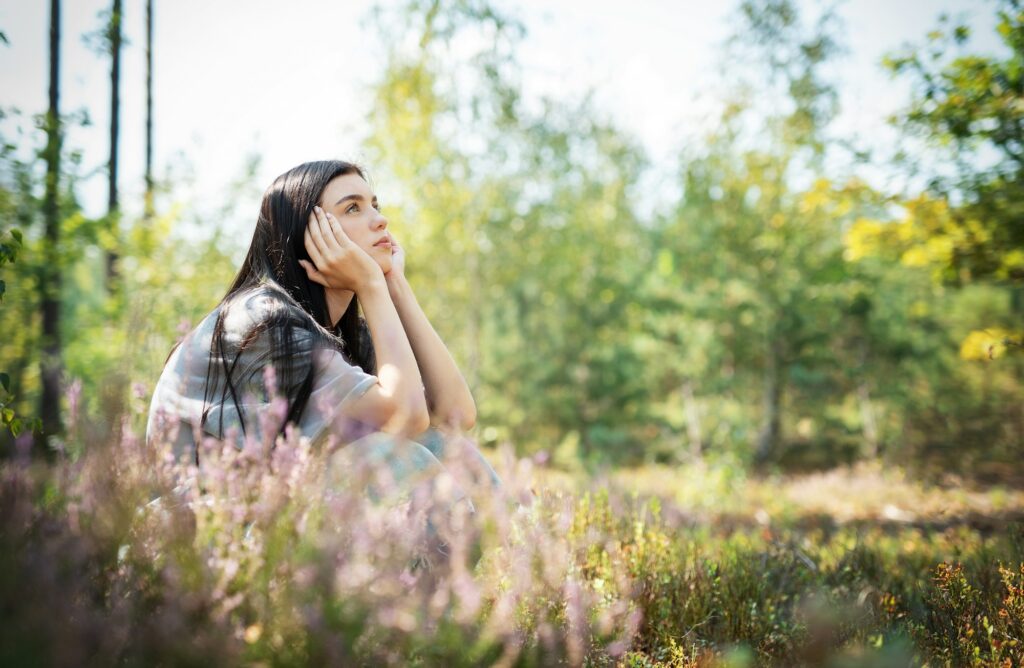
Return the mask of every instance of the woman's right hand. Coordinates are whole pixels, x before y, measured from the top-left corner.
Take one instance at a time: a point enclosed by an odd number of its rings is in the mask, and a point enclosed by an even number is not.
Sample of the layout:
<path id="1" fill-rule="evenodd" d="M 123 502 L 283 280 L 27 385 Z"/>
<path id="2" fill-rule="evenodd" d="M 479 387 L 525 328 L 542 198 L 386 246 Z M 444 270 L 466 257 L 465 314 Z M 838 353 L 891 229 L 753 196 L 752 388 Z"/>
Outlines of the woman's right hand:
<path id="1" fill-rule="evenodd" d="M 349 290 L 358 293 L 376 282 L 385 280 L 382 268 L 369 254 L 353 242 L 344 231 L 339 221 L 331 214 L 315 205 L 307 225 L 304 237 L 304 245 L 312 261 L 298 260 L 311 280 L 327 288 Z"/>

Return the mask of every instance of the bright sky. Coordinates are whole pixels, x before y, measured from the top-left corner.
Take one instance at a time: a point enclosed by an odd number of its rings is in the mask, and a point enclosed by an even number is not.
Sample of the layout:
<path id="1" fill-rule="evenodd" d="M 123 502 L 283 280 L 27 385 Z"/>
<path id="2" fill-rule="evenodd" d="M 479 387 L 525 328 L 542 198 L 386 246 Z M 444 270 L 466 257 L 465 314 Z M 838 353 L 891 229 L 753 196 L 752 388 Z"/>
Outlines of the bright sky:
<path id="1" fill-rule="evenodd" d="M 261 191 L 278 174 L 301 162 L 330 156 L 361 160 L 359 124 L 368 111 L 366 87 L 379 73 L 374 37 L 362 19 L 371 4 L 368 0 L 295 1 L 155 0 L 155 167 L 158 178 L 189 164 L 195 180 L 190 192 L 200 210 L 226 209 L 243 222 L 253 218 Z M 645 145 L 656 163 L 666 169 L 676 151 L 712 108 L 715 68 L 734 4 L 689 0 L 523 0 L 514 6 L 529 30 L 520 50 L 527 94 L 577 94 L 592 86 L 597 102 Z M 836 130 L 859 134 L 877 146 L 891 140 L 884 118 L 905 101 L 905 86 L 889 80 L 878 64 L 881 56 L 908 41 L 919 42 L 941 12 L 969 17 L 975 29 L 975 48 L 994 50 L 993 3 L 974 0 L 849 0 L 841 5 L 849 51 L 838 69 L 844 110 Z M 62 111 L 87 109 L 94 125 L 70 130 L 68 144 L 83 150 L 85 171 L 95 171 L 80 191 L 88 215 L 101 215 L 105 208 L 110 63 L 84 46 L 82 35 L 99 27 L 98 14 L 110 0 L 63 1 Z M 47 102 L 49 3 L 41 0 L 0 0 L 0 27 L 11 44 L 0 48 L 3 96 L 0 105 L 30 113 L 45 112 Z M 126 48 L 123 54 L 120 179 L 124 202 L 139 202 L 144 156 L 144 0 L 124 0 Z M 263 159 L 250 200 L 224 203 L 228 184 L 240 177 L 247 156 L 258 152 Z M 377 184 L 386 200 L 387 184 Z"/>

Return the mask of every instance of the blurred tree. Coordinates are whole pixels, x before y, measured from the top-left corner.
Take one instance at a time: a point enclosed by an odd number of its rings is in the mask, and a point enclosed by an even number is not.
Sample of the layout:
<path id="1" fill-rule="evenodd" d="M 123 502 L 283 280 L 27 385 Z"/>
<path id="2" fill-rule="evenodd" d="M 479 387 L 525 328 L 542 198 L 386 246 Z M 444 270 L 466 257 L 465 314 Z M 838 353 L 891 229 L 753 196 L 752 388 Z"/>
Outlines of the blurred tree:
<path id="1" fill-rule="evenodd" d="M 15 198 L 8 189 L 0 185 L 0 269 L 16 261 L 24 247 L 23 231 L 17 227 L 17 218 L 14 204 Z M 7 365 L 0 367 L 0 424 L 14 436 L 18 435 L 24 427 L 24 421 L 13 406 L 16 397 L 12 391 L 12 380 Z M 0 164 L 7 162 L 15 147 L 11 144 L 4 143 L 0 157 Z M 7 280 L 0 278 L 0 304 L 2 304 L 7 291 Z M 9 44 L 6 35 L 0 31 L 0 43 Z M 0 112 L 0 119 L 7 115 Z"/>
<path id="2" fill-rule="evenodd" d="M 831 211 L 843 188 L 820 175 L 827 146 L 826 129 L 837 110 L 836 95 L 824 67 L 838 49 L 835 16 L 826 12 L 812 29 L 805 28 L 794 4 L 788 0 L 741 3 L 735 37 L 731 40 L 728 79 L 736 82 L 716 130 L 707 135 L 704 154 L 685 156 L 682 168 L 682 198 L 661 229 L 664 270 L 654 308 L 676 311 L 681 332 L 670 342 L 680 363 L 662 368 L 682 391 L 683 403 L 693 403 L 692 395 L 723 389 L 723 371 L 732 387 L 752 386 L 751 372 L 760 376 L 761 423 L 755 440 L 754 457 L 758 462 L 777 456 L 781 439 L 786 388 L 797 384 L 820 396 L 829 379 L 822 372 L 845 277 L 838 217 Z M 695 454 L 704 438 L 690 424 L 690 450 Z M 689 332 L 708 332 L 694 341 Z"/>
<path id="3" fill-rule="evenodd" d="M 120 74 L 122 35 L 122 0 L 113 0 L 107 31 L 107 41 L 111 63 L 110 77 L 111 91 L 108 175 L 108 205 L 107 214 L 112 240 L 106 250 L 106 262 L 107 290 L 113 291 L 117 273 L 119 212 L 118 181 L 118 160 L 120 105 Z"/>
<path id="4" fill-rule="evenodd" d="M 40 363 L 40 375 L 42 382 L 39 412 L 44 435 L 48 437 L 62 433 L 62 423 L 60 410 L 62 363 L 60 319 L 61 263 L 59 259 L 60 227 L 60 215 L 58 203 L 62 131 L 59 104 L 60 80 L 60 0 L 51 0 L 49 49 L 50 53 L 49 88 L 49 105 L 45 118 L 47 142 L 44 154 L 46 163 L 45 196 L 43 206 L 45 224 L 43 259 L 40 269 L 39 283 L 42 318 L 42 345 Z M 51 456 L 53 452 L 44 442 L 41 449 L 46 456 Z"/>
<path id="5" fill-rule="evenodd" d="M 145 184 L 145 197 L 144 208 L 146 217 L 151 219 L 154 215 L 154 183 L 152 167 L 153 155 L 153 65 L 152 55 L 153 33 L 153 0 L 146 0 L 146 122 L 146 136 L 144 180 Z"/>
<path id="6" fill-rule="evenodd" d="M 943 27 L 928 34 L 928 45 L 884 60 L 891 72 L 909 78 L 915 86 L 915 95 L 909 108 L 897 119 L 901 126 L 954 158 L 955 172 L 948 176 L 936 175 L 931 184 L 934 195 L 963 202 L 944 211 L 929 211 L 930 215 L 911 217 L 918 225 L 911 240 L 918 242 L 912 253 L 940 263 L 944 279 L 955 284 L 987 278 L 1024 285 L 1024 171 L 1024 42 L 1024 5 L 1018 0 L 1000 0 L 996 30 L 1007 51 L 1005 56 L 960 55 L 949 60 L 951 50 L 967 42 L 970 33 L 966 26 Z M 1024 302 L 1016 305 L 1024 312 Z"/>
<path id="7" fill-rule="evenodd" d="M 930 273 L 941 300 L 912 299 L 901 337 L 915 354 L 914 361 L 900 364 L 907 380 L 894 386 L 907 388 L 915 378 L 914 390 L 901 392 L 902 445 L 918 459 L 938 451 L 968 468 L 979 468 L 986 461 L 1017 457 L 1024 444 L 1024 360 L 1015 359 L 1000 369 L 981 369 L 955 360 L 990 360 L 1021 343 L 1024 296 L 1024 110 L 1020 103 L 1024 89 L 1024 14 L 1020 0 L 1002 0 L 997 11 L 997 30 L 1007 51 L 999 56 L 964 54 L 961 49 L 969 40 L 969 29 L 940 17 L 940 28 L 929 33 L 926 45 L 885 59 L 885 66 L 914 85 L 911 104 L 892 120 L 908 139 L 920 141 L 896 163 L 899 168 L 929 176 L 925 192 L 893 197 L 889 210 L 861 217 L 845 233 L 846 259 L 860 264 L 889 265 L 888 276 Z M 943 294 L 944 285 L 958 290 Z M 892 209 L 902 211 L 893 219 Z"/>
<path id="8" fill-rule="evenodd" d="M 12 406 L 14 396 L 11 390 L 11 375 L 6 371 L 0 371 L 0 425 L 8 429 L 16 437 L 23 429 L 23 421 Z M 16 226 L 8 230 L 0 228 L 0 268 L 16 261 L 23 246 L 23 234 Z M 7 213 L 10 207 L 6 191 L 0 191 L 3 196 L 3 200 L 0 204 L 0 209 Z M 6 292 L 6 281 L 0 278 L 0 303 L 2 303 Z"/>
<path id="9" fill-rule="evenodd" d="M 576 444 L 583 458 L 623 450 L 637 421 L 637 399 L 642 393 L 643 373 L 631 342 L 627 308 L 648 249 L 633 209 L 635 193 L 630 191 L 643 163 L 638 151 L 607 123 L 598 122 L 586 101 L 575 108 L 542 100 L 540 112 L 530 113 L 519 95 L 514 48 L 522 27 L 486 2 L 409 2 L 397 16 L 377 17 L 382 29 L 387 25 L 388 67 L 375 89 L 376 103 L 370 119 L 372 163 L 400 186 L 404 224 L 395 226 L 410 249 L 410 273 L 428 313 L 437 314 L 439 331 L 466 366 L 478 400 L 481 421 L 526 448 L 549 448 L 562 441 Z"/>
<path id="10" fill-rule="evenodd" d="M 941 158 L 933 162 L 951 167 L 932 174 L 927 192 L 906 199 L 904 219 L 892 225 L 866 219 L 853 232 L 851 241 L 859 254 L 884 253 L 907 265 L 931 267 L 938 281 L 956 286 L 982 281 L 1005 287 L 1009 291 L 1013 314 L 1012 321 L 979 323 L 989 328 L 973 332 L 963 341 L 963 354 L 966 359 L 998 357 L 1010 346 L 1021 345 L 1024 300 L 1024 105 L 1024 5 L 1018 0 L 1000 0 L 997 12 L 997 32 L 1006 50 L 1005 56 L 950 55 L 969 40 L 969 29 L 963 25 L 950 26 L 948 17 L 941 18 L 940 28 L 929 33 L 926 45 L 885 59 L 885 64 L 894 74 L 904 76 L 915 86 L 911 105 L 894 120 L 907 135 L 919 138 Z"/>

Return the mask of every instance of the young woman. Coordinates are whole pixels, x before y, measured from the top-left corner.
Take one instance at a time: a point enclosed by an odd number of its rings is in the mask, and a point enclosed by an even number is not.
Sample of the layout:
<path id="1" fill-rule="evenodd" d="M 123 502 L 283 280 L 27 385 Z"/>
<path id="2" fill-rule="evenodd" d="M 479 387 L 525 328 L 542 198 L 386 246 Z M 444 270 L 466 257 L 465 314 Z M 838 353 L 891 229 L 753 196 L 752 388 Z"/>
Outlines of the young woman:
<path id="1" fill-rule="evenodd" d="M 438 470 L 445 441 L 440 432 L 469 430 L 476 415 L 474 400 L 455 362 L 422 311 L 404 274 L 405 253 L 392 234 L 361 168 L 343 161 L 319 161 L 302 164 L 279 176 L 264 194 L 252 242 L 242 267 L 221 303 L 171 352 L 153 394 L 147 427 L 148 442 L 170 442 L 177 457 L 185 454 L 201 466 L 200 445 L 205 436 L 231 440 L 240 448 L 252 443 L 268 449 L 290 424 L 315 443 L 359 444 L 352 451 L 385 458 L 403 475 Z M 493 471 L 473 448 L 470 462 L 497 484 Z"/>

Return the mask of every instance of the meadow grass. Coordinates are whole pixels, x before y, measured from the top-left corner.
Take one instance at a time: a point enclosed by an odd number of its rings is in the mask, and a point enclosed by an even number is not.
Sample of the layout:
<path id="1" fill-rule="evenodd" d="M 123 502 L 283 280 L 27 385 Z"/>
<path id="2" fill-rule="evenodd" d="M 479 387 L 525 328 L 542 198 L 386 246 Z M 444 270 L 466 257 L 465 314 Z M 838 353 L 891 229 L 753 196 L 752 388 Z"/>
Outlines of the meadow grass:
<path id="1" fill-rule="evenodd" d="M 0 635 L 2 665 L 394 665 L 787 666 L 1020 665 L 1024 660 L 1024 495 L 1010 488 L 973 489 L 954 479 L 941 486 L 922 484 L 895 468 L 872 464 L 808 475 L 752 477 L 730 463 L 614 470 L 599 476 L 573 475 L 515 457 L 509 448 L 488 454 L 505 483 L 499 495 L 473 484 L 479 471 L 459 470 L 458 456 L 448 462 L 453 478 L 425 480 L 369 502 L 364 471 L 343 471 L 344 486 L 328 476 L 334 456 L 292 435 L 269 448 L 254 443 L 241 452 L 212 440 L 203 445 L 203 470 L 143 445 L 128 432 L 116 444 L 89 447 L 80 458 L 50 468 L 26 459 L 6 462 L 0 492 L 0 595 L 5 603 Z M 473 507 L 452 492 L 466 489 Z"/>

